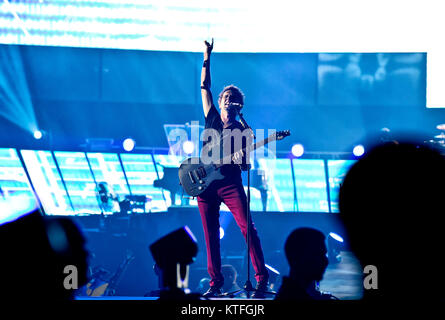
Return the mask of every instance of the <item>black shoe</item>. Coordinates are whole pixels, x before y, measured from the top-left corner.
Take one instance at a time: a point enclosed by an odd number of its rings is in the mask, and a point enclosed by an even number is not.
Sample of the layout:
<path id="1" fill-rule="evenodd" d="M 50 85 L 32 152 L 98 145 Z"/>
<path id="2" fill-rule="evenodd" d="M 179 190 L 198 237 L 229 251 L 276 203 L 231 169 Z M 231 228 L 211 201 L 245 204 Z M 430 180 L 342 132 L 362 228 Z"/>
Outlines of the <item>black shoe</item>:
<path id="1" fill-rule="evenodd" d="M 203 295 L 203 297 L 217 297 L 221 295 L 222 295 L 222 288 L 223 284 L 218 284 L 220 285 L 210 286 L 210 287 Z"/>
<path id="2" fill-rule="evenodd" d="M 265 293 L 267 290 L 268 280 L 263 280 L 259 282 L 258 281 L 255 290 L 255 291 L 251 297 L 251 298 L 264 299 L 266 298 Z"/>

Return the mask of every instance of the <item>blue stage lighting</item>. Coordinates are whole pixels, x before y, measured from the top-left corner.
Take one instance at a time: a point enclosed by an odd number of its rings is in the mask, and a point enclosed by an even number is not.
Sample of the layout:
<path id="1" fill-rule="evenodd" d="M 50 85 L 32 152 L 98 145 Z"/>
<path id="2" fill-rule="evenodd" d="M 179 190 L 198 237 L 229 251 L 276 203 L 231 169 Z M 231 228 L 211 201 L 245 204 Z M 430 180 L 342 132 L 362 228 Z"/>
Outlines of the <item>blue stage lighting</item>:
<path id="1" fill-rule="evenodd" d="M 354 156 L 359 157 L 360 157 L 365 153 L 365 149 L 364 149 L 363 145 L 358 145 L 353 148 L 353 152 Z"/>
<path id="2" fill-rule="evenodd" d="M 128 138 L 123 141 L 123 146 L 124 150 L 129 152 L 133 150 L 135 146 L 135 141 L 133 139 L 129 138 Z"/>
<path id="3" fill-rule="evenodd" d="M 4 198 L 0 198 L 0 226 L 7 223 L 12 222 L 21 218 L 22 217 L 31 213 L 39 207 L 34 199 L 19 195 L 19 196 Z"/>
<path id="4" fill-rule="evenodd" d="M 278 270 L 271 266 L 267 264 L 265 264 L 266 268 L 273 272 L 274 273 L 278 275 L 280 275 L 280 272 Z"/>
<path id="5" fill-rule="evenodd" d="M 344 241 L 342 237 L 335 233 L 331 232 L 330 231 L 329 236 L 330 236 L 334 239 L 338 241 L 343 243 Z"/>
<path id="6" fill-rule="evenodd" d="M 293 144 L 292 150 L 292 154 L 296 157 L 301 157 L 304 153 L 304 148 L 302 144 L 295 144 L 294 146 Z"/>
<path id="7" fill-rule="evenodd" d="M 225 233 L 223 228 L 221 226 L 219 230 L 220 230 L 220 239 L 222 239 L 224 237 Z"/>
<path id="8" fill-rule="evenodd" d="M 33 133 L 34 138 L 38 140 L 42 138 L 43 137 L 43 133 L 39 130 L 35 130 Z"/>
<path id="9" fill-rule="evenodd" d="M 183 150 L 186 154 L 192 154 L 195 148 L 195 146 L 193 142 L 189 140 L 188 140 L 184 142 L 182 146 Z"/>

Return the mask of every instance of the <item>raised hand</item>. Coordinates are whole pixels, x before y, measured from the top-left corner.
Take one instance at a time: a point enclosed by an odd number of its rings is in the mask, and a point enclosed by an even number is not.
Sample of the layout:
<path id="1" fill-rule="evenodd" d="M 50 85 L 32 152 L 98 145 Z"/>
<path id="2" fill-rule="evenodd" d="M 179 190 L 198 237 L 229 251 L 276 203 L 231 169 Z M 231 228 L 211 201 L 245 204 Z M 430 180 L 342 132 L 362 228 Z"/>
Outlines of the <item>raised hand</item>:
<path id="1" fill-rule="evenodd" d="M 213 49 L 214 40 L 212 37 L 212 42 L 210 45 L 209 42 L 205 40 L 204 42 L 206 46 L 206 49 L 204 53 L 204 58 L 207 59 L 209 58 L 211 53 Z"/>
<path id="2" fill-rule="evenodd" d="M 238 150 L 240 151 L 235 152 L 232 157 L 232 159 L 236 164 L 241 163 L 242 159 L 243 155 L 244 157 L 244 152 L 242 150 Z"/>

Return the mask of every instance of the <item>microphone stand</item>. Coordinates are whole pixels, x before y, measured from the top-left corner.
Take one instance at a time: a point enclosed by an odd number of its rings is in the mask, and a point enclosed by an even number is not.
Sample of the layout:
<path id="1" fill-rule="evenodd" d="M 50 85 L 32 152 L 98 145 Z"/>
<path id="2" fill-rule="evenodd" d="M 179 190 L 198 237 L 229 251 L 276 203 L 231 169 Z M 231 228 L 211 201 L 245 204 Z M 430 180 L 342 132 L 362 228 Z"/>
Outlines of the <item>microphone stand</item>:
<path id="1" fill-rule="evenodd" d="M 247 276 L 246 281 L 244 287 L 243 287 L 246 292 L 246 296 L 250 299 L 250 292 L 255 291 L 250 280 L 250 261 L 251 263 L 250 254 L 250 229 L 251 223 L 250 200 L 250 162 L 247 166 L 247 236 Z M 245 120 L 242 113 L 240 111 L 241 108 L 236 108 L 241 123 L 244 129 L 250 129 L 254 141 L 256 138 L 252 130 Z M 250 154 L 246 154 L 246 160 L 250 155 Z M 247 149 L 246 152 L 247 153 Z"/>
<path id="2" fill-rule="evenodd" d="M 256 290 L 254 289 L 250 280 L 250 265 L 251 261 L 250 256 L 250 230 L 252 222 L 251 220 L 250 203 L 250 162 L 247 166 L 247 236 L 247 241 L 246 239 L 247 245 L 247 277 L 243 289 L 223 294 L 223 296 L 227 296 L 232 297 L 245 291 L 247 298 L 250 298 L 250 292 L 255 292 Z M 250 128 L 253 139 L 257 139 L 256 138 L 252 130 L 245 120 L 242 113 L 240 111 L 241 107 L 237 107 L 236 110 L 239 117 L 242 125 L 245 130 Z M 248 152 L 246 147 L 246 160 L 250 153 Z"/>

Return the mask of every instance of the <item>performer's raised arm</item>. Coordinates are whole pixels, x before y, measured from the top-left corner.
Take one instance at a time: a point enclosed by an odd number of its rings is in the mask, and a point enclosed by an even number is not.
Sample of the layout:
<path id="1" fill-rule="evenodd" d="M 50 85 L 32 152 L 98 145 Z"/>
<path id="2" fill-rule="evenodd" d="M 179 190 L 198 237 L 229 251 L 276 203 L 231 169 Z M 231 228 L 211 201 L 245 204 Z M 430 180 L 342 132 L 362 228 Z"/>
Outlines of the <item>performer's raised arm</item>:
<path id="1" fill-rule="evenodd" d="M 213 47 L 213 37 L 211 45 L 206 41 L 204 41 L 206 48 L 204 52 L 204 60 L 201 75 L 201 91 L 203 108 L 204 112 L 204 116 L 206 117 L 213 103 L 212 99 L 212 95 L 210 89 L 211 85 L 210 66 L 210 57 Z"/>

